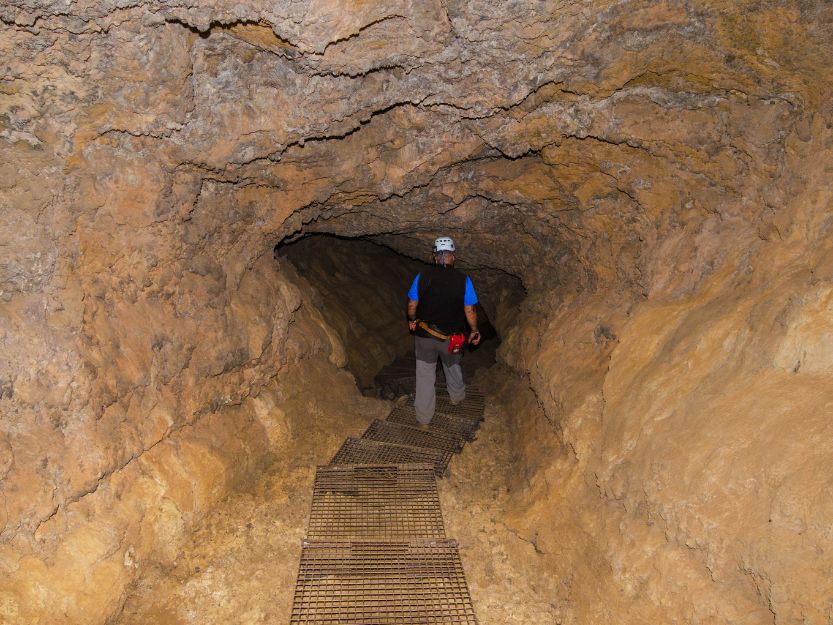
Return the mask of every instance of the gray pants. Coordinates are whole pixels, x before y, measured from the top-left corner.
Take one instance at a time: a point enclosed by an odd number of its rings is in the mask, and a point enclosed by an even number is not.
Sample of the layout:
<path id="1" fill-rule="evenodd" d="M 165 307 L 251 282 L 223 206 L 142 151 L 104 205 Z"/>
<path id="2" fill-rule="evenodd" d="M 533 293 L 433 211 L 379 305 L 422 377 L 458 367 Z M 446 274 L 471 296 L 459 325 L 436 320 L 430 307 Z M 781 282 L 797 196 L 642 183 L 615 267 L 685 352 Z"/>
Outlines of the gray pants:
<path id="1" fill-rule="evenodd" d="M 436 405 L 435 385 L 436 381 L 436 364 L 438 357 L 442 364 L 449 396 L 451 400 L 456 402 L 461 401 L 465 398 L 465 386 L 461 367 L 462 353 L 448 354 L 448 347 L 449 341 L 442 342 L 435 339 L 416 336 L 415 341 L 416 365 L 416 392 L 414 405 L 417 422 L 428 425 L 433 417 Z"/>

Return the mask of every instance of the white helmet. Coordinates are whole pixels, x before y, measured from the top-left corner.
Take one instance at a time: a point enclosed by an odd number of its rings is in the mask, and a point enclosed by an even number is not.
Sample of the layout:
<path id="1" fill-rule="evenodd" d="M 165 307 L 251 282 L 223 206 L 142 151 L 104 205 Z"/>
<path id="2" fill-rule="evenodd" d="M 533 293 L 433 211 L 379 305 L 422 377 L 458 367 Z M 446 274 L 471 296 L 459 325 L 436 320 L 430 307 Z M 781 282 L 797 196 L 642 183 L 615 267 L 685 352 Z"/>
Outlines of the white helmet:
<path id="1" fill-rule="evenodd" d="M 433 250 L 435 252 L 441 252 L 446 251 L 455 252 L 455 245 L 453 240 L 449 237 L 440 237 L 435 240 Z"/>

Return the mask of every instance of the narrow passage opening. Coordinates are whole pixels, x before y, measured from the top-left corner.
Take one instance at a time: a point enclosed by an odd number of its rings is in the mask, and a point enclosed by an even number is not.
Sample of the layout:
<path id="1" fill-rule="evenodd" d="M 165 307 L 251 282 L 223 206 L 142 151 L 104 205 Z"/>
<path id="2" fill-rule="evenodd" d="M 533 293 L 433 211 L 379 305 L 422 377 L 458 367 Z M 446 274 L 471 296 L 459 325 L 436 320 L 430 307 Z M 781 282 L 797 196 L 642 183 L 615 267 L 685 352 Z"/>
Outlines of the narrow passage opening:
<path id="1" fill-rule="evenodd" d="M 307 236 L 293 242 L 276 246 L 275 255 L 279 262 L 286 260 L 293 266 L 298 275 L 310 288 L 315 306 L 326 322 L 338 332 L 347 353 L 347 365 L 362 393 L 387 399 L 395 399 L 399 393 L 380 373 L 395 360 L 413 351 L 414 339 L 407 327 L 406 307 L 408 290 L 415 276 L 429 267 L 429 263 L 398 253 L 389 247 L 366 240 L 317 234 Z M 468 269 L 464 261 L 457 265 L 462 272 L 470 274 L 481 301 L 477 304 L 478 328 L 482 336 L 480 346 L 466 345 L 464 352 L 464 369 L 467 377 L 494 364 L 500 338 L 482 301 L 488 302 L 490 281 L 488 277 L 481 282 L 481 272 Z M 424 256 L 430 258 L 430 248 Z"/>

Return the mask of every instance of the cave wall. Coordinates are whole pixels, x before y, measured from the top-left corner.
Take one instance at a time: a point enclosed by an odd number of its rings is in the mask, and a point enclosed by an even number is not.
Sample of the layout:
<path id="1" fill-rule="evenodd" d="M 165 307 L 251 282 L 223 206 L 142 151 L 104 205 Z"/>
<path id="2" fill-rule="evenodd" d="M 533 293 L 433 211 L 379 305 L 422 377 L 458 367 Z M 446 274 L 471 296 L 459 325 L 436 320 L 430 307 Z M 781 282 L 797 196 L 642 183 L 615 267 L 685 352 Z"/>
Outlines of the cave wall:
<path id="1" fill-rule="evenodd" d="M 85 306 L 79 335 L 53 347 L 78 367 L 56 372 L 52 360 L 39 361 L 35 371 L 16 371 L 15 392 L 4 398 L 4 449 L 8 450 L 3 473 L 4 527 L 0 558 L 0 594 L 4 623 L 102 623 L 117 611 L 129 586 L 149 563 L 168 567 L 175 561 L 191 527 L 232 488 L 242 488 L 274 456 L 290 453 L 292 439 L 310 425 L 306 403 L 291 399 L 332 377 L 347 360 L 337 333 L 325 323 L 307 295 L 305 305 L 299 288 L 276 272 L 269 254 L 247 269 L 232 286 L 218 264 L 196 259 L 170 278 L 168 295 L 150 292 L 131 297 L 114 285 Z M 69 390 L 55 386 L 65 380 Z"/>
<path id="2" fill-rule="evenodd" d="M 831 297 L 831 190 L 821 181 L 829 175 L 833 154 L 829 123 L 816 118 L 811 140 L 789 139 L 784 177 L 793 181 L 790 198 L 780 210 L 779 236 L 744 245 L 722 238 L 724 260 L 713 266 L 696 265 L 679 279 L 650 285 L 647 298 L 610 290 L 551 298 L 545 330 L 535 326 L 541 315 L 529 309 L 504 336 L 502 359 L 516 370 L 529 373 L 521 380 L 503 379 L 516 422 L 518 475 L 510 523 L 530 541 L 562 582 L 555 591 L 571 608 L 575 622 L 608 622 L 628 613 L 628 622 L 825 623 L 831 618 L 831 497 L 830 413 L 833 397 L 828 384 L 833 368 Z M 701 282 L 695 289 L 685 285 L 694 276 Z"/>
<path id="3" fill-rule="evenodd" d="M 527 380 L 518 394 L 520 487 L 514 524 L 537 542 L 565 581 L 556 593 L 576 620 L 644 619 L 737 622 L 824 622 L 831 610 L 822 572 L 830 568 L 829 487 L 824 476 L 828 366 L 831 70 L 833 8 L 824 2 L 742 0 L 505 3 L 451 2 L 265 3 L 11 0 L 0 7 L 2 75 L 0 86 L 0 348 L 1 453 L 0 614 L 20 622 L 103 622 L 144 557 L 168 558 L 189 517 L 272 454 L 265 420 L 249 404 L 276 387 L 292 363 L 345 356 L 332 328 L 303 307 L 286 274 L 270 265 L 273 244 L 304 231 L 370 237 L 419 259 L 439 230 L 456 237 L 465 269 L 483 277 L 481 291 L 501 292 L 493 317 L 506 340 L 502 360 Z M 207 490 L 194 505 L 162 495 L 183 472 Z M 139 520 L 155 516 L 140 547 L 131 546 Z M 522 295 L 507 276 L 520 277 L 528 294 L 519 317 L 513 312 Z M 167 478 L 151 478 L 167 462 L 182 464 Z M 780 444 L 777 463 L 764 452 Z"/>
<path id="4" fill-rule="evenodd" d="M 373 379 L 382 367 L 413 347 L 413 340 L 407 329 L 406 313 L 407 292 L 413 277 L 427 265 L 395 253 L 387 248 L 364 241 L 354 241 L 322 236 L 311 236 L 287 245 L 278 252 L 298 270 L 296 281 L 303 280 L 307 291 L 315 294 L 310 300 L 326 322 L 337 334 L 346 351 L 346 366 L 355 377 L 360 388 L 370 390 L 373 386 Z"/>

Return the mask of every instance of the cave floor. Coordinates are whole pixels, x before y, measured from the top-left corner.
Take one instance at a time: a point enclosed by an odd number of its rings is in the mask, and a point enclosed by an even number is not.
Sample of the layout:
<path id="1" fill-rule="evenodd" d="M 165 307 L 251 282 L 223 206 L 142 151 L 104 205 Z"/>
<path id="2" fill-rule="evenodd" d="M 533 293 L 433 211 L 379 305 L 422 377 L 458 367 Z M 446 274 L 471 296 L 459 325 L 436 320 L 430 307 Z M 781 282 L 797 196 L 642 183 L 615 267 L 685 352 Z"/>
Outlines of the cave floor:
<path id="1" fill-rule="evenodd" d="M 326 463 L 338 445 L 338 426 L 345 427 L 343 420 L 323 422 L 317 435 L 296 438 L 292 452 L 276 460 L 254 481 L 231 494 L 204 518 L 172 567 L 154 566 L 130 591 L 116 625 L 177 625 L 235 623 L 243 625 L 289 623 L 301 544 L 306 529 L 316 465 Z M 497 402 L 487 402 L 485 419 L 475 440 L 453 458 L 446 478 L 438 482 L 447 535 L 457 539 L 478 620 L 482 625 L 560 623 L 560 607 L 552 602 L 554 582 L 540 563 L 534 545 L 518 537 L 502 520 L 508 499 L 508 473 L 512 469 L 509 421 Z M 356 389 L 355 398 L 340 405 L 366 424 L 370 419 L 360 416 L 368 399 L 360 397 Z"/>

